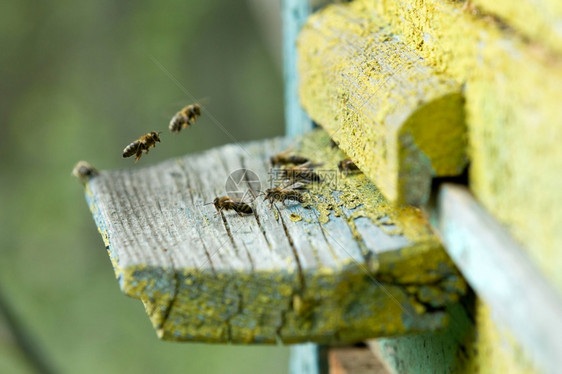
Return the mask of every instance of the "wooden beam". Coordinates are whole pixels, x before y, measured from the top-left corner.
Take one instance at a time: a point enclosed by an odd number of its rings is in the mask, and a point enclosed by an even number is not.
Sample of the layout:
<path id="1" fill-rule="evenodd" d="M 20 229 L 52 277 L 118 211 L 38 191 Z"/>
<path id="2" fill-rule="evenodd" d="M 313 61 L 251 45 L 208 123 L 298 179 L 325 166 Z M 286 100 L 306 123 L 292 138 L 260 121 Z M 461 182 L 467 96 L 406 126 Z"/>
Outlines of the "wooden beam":
<path id="1" fill-rule="evenodd" d="M 328 356 L 330 368 L 329 373 L 332 374 L 391 374 L 380 358 L 374 355 L 374 354 L 368 347 L 364 346 L 365 347 L 334 347 L 329 349 Z"/>
<path id="2" fill-rule="evenodd" d="M 312 6 L 308 0 L 283 0 L 282 4 L 283 44 L 283 54 L 285 98 L 285 113 L 286 135 L 291 136 L 299 135 L 307 131 L 312 130 L 313 126 L 312 122 L 302 108 L 298 98 L 298 88 L 297 53 L 296 42 L 298 34 L 302 26 L 312 11 Z"/>
<path id="3" fill-rule="evenodd" d="M 415 49 L 428 63 L 465 84 L 465 106 L 470 146 L 470 187 L 480 203 L 509 230 L 512 236 L 523 245 L 530 257 L 558 290 L 562 294 L 562 229 L 562 190 L 559 172 L 562 168 L 562 118 L 560 114 L 560 98 L 562 94 L 562 59 L 536 43 L 532 43 L 490 17 L 482 17 L 463 8 L 463 2 L 440 0 L 411 1 L 407 0 L 358 0 L 368 8 L 367 14 L 378 11 L 410 47 Z M 519 4 L 510 8 L 519 11 Z"/>
<path id="4" fill-rule="evenodd" d="M 285 97 L 285 112 L 286 136 L 296 136 L 313 129 L 314 125 L 302 107 L 298 97 L 299 76 L 297 67 L 298 55 L 298 51 L 296 47 L 298 34 L 310 14 L 319 9 L 332 2 L 332 0 L 282 0 L 283 47 L 283 58 Z"/>
<path id="5" fill-rule="evenodd" d="M 268 164 L 269 157 L 291 145 L 287 139 L 266 140 L 242 145 L 227 145 L 196 155 L 171 160 L 152 167 L 93 174 L 86 184 L 86 195 L 96 222 L 108 249 L 121 288 L 127 295 L 141 299 L 160 337 L 168 340 L 249 343 L 347 342 L 383 335 L 392 335 L 438 329 L 448 322 L 443 306 L 456 300 L 464 291 L 464 284 L 421 212 L 413 207 L 393 209 L 363 174 L 345 177 L 336 173 L 336 162 L 344 157 L 338 150 L 330 149 L 328 136 L 322 132 L 314 132 L 292 145 L 295 151 L 325 165 L 326 169 L 320 170 L 325 182 L 312 185 L 304 204 L 275 205 L 271 207 L 259 197 L 254 202 L 254 214 L 245 217 L 228 211 L 217 215 L 213 206 L 205 204 L 226 193 L 225 183 L 232 172 L 241 169 L 251 170 L 261 181 L 263 191 L 271 174 Z M 238 186 L 248 189 L 251 183 L 243 179 Z"/>
<path id="6" fill-rule="evenodd" d="M 522 249 L 496 220 L 482 208 L 466 188 L 453 185 L 445 185 L 440 192 L 439 203 L 439 228 L 448 252 L 475 291 L 489 306 L 492 312 L 502 325 L 506 325 L 525 349 L 543 368 L 552 373 L 558 372 L 562 366 L 562 299 L 531 262 Z"/>
<path id="7" fill-rule="evenodd" d="M 411 373 L 499 373 L 522 374 L 541 373 L 533 363 L 517 341 L 491 312 L 489 307 L 479 298 L 469 294 L 458 303 L 447 308 L 450 314 L 451 322 L 447 328 L 440 331 L 399 337 L 383 338 L 369 341 L 369 345 L 376 355 L 382 358 L 391 369 L 392 373 L 404 374 Z"/>
<path id="8" fill-rule="evenodd" d="M 463 102 L 460 84 L 429 66 L 409 47 L 400 40 L 382 19 L 372 12 L 367 14 L 365 6 L 357 2 L 331 5 L 310 17 L 299 36 L 299 52 L 300 96 L 305 109 L 314 121 L 321 125 L 392 203 L 423 205 L 429 198 L 432 177 L 461 174 L 467 162 Z"/>

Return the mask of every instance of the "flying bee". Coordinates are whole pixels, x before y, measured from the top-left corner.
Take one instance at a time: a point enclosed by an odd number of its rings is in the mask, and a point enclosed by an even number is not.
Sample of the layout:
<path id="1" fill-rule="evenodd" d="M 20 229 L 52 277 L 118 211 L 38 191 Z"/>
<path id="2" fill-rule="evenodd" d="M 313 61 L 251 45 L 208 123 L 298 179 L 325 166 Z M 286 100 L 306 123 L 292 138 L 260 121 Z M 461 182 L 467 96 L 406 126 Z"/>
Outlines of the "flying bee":
<path id="1" fill-rule="evenodd" d="M 196 103 L 185 107 L 180 111 L 175 114 L 171 120 L 169 126 L 169 130 L 174 133 L 179 133 L 182 129 L 186 128 L 196 121 L 196 120 L 201 114 L 201 108 L 200 104 Z"/>
<path id="2" fill-rule="evenodd" d="M 135 162 L 139 160 L 142 155 L 143 150 L 148 154 L 150 147 L 155 147 L 156 142 L 160 142 L 160 138 L 159 136 L 160 132 L 155 132 L 153 131 L 142 136 L 138 139 L 128 145 L 123 151 L 123 158 L 127 158 L 133 156 L 131 155 L 136 155 Z"/>
<path id="3" fill-rule="evenodd" d="M 346 175 L 352 173 L 360 172 L 360 170 L 356 164 L 349 158 L 343 160 L 338 163 L 338 169 L 343 173 Z"/>
<path id="4" fill-rule="evenodd" d="M 296 201 L 302 204 L 305 202 L 304 196 L 301 192 L 306 190 L 304 183 L 299 182 L 283 187 L 277 187 L 266 189 L 265 194 L 264 201 L 268 199 L 271 205 L 277 202 L 281 202 L 285 205 L 285 201 L 288 200 Z"/>
<path id="5" fill-rule="evenodd" d="M 303 181 L 316 182 L 320 182 L 321 178 L 318 173 L 315 172 L 313 168 L 317 166 L 321 166 L 321 163 L 314 164 L 309 161 L 306 163 L 291 167 L 281 169 L 279 172 L 279 176 L 285 179 L 291 180 L 293 182 Z"/>
<path id="6" fill-rule="evenodd" d="M 233 210 L 239 214 L 237 215 L 248 214 L 252 214 L 253 210 L 251 206 L 237 199 L 226 196 L 221 197 L 216 197 L 213 202 L 214 205 L 217 210 L 217 212 L 221 212 L 223 210 Z"/>
<path id="7" fill-rule="evenodd" d="M 289 149 L 270 157 L 270 162 L 272 166 L 284 165 L 289 164 L 303 164 L 309 161 L 309 159 L 299 155 L 291 154 Z"/>

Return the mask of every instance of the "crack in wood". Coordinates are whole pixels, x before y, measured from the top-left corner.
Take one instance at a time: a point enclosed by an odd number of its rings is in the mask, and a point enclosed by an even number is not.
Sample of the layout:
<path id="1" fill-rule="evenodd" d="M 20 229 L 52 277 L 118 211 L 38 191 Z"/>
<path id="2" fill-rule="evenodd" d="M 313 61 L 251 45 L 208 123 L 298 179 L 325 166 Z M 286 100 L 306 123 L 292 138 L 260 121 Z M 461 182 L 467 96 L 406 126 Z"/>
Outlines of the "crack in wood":
<path id="1" fill-rule="evenodd" d="M 244 242 L 242 244 L 244 248 L 247 255 L 247 257 L 251 267 L 251 270 L 253 271 L 255 270 L 255 266 L 254 261 L 249 251 L 249 250 Z"/>
<path id="2" fill-rule="evenodd" d="M 264 226 L 262 226 L 257 210 L 254 209 L 253 212 L 254 216 L 262 234 L 270 250 L 272 249 L 272 246 L 268 238 L 267 239 L 266 230 Z"/>
<path id="3" fill-rule="evenodd" d="M 285 223 L 281 214 L 279 212 L 279 218 L 284 230 L 286 236 L 293 253 L 297 266 L 299 274 L 300 290 L 301 293 L 304 292 L 305 286 L 305 278 L 303 270 L 298 254 L 297 249 L 295 248 L 293 240 Z M 280 210 L 275 206 L 278 211 Z"/>
<path id="4" fill-rule="evenodd" d="M 220 210 L 219 213 L 221 217 L 223 224 L 223 225 L 232 244 L 235 249 L 237 249 L 237 246 L 231 232 L 229 223 L 227 221 L 224 213 L 223 210 Z"/>
<path id="5" fill-rule="evenodd" d="M 168 257 L 171 263 L 171 269 L 173 277 L 174 285 L 173 290 L 173 294 L 162 316 L 161 328 L 164 330 L 166 329 L 166 324 L 171 313 L 174 305 L 177 299 L 179 292 L 179 287 L 180 281 L 177 273 L 175 269 L 174 262 L 172 255 L 168 253 Z"/>

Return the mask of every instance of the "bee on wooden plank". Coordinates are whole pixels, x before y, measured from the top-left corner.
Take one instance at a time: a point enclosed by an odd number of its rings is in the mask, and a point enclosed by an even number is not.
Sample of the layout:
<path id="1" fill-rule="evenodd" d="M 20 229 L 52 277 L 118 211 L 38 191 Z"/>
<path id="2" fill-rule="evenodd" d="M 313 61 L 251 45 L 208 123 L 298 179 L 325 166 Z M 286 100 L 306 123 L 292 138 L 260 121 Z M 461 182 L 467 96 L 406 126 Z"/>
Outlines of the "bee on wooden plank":
<path id="1" fill-rule="evenodd" d="M 270 188 L 265 191 L 265 195 L 264 200 L 269 200 L 271 206 L 276 202 L 281 202 L 286 206 L 285 201 L 288 200 L 296 201 L 302 204 L 305 202 L 304 196 L 301 191 L 306 191 L 305 184 L 301 182 L 297 182 L 284 187 L 279 186 L 279 187 Z"/>
<path id="2" fill-rule="evenodd" d="M 169 126 L 169 130 L 174 133 L 179 133 L 182 129 L 186 128 L 195 122 L 201 114 L 201 108 L 200 104 L 196 103 L 185 107 L 174 115 L 170 122 Z"/>
<path id="3" fill-rule="evenodd" d="M 347 175 L 351 173 L 355 173 L 360 172 L 360 170 L 356 164 L 349 158 L 342 160 L 338 163 L 338 168 L 343 174 Z"/>
<path id="4" fill-rule="evenodd" d="M 135 162 L 139 160 L 142 155 L 143 150 L 148 154 L 150 147 L 155 147 L 156 142 L 160 142 L 160 138 L 159 136 L 160 132 L 155 132 L 153 131 L 142 136 L 138 139 L 128 145 L 123 151 L 123 158 L 127 158 L 136 155 Z"/>
<path id="5" fill-rule="evenodd" d="M 303 181 L 312 182 L 320 182 L 321 178 L 318 173 L 314 172 L 314 167 L 321 166 L 323 163 L 318 163 L 314 164 L 309 161 L 306 163 L 291 167 L 284 168 L 280 170 L 279 174 L 281 178 L 287 179 L 293 182 Z"/>
<path id="6" fill-rule="evenodd" d="M 75 166 L 72 172 L 72 174 L 76 177 L 83 183 L 85 183 L 91 178 L 98 175 L 99 173 L 92 165 L 85 161 L 79 161 Z"/>
<path id="7" fill-rule="evenodd" d="M 215 207 L 219 213 L 223 210 L 233 210 L 239 214 L 237 215 L 248 214 L 252 214 L 253 210 L 251 206 L 237 199 L 226 196 L 221 197 L 216 197 L 213 202 Z"/>
<path id="8" fill-rule="evenodd" d="M 290 153 L 290 150 L 287 150 L 270 157 L 270 162 L 272 166 L 276 166 L 289 164 L 293 164 L 297 165 L 299 164 L 303 164 L 309 161 L 309 159 L 305 157 L 298 155 Z"/>

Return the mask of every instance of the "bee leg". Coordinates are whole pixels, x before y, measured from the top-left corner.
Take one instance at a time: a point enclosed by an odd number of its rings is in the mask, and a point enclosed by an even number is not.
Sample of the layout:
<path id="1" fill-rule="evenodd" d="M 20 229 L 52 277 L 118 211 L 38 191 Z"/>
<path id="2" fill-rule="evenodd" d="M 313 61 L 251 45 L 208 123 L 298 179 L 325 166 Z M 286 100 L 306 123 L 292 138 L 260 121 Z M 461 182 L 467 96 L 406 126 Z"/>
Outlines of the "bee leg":
<path id="1" fill-rule="evenodd" d="M 135 162 L 136 162 L 141 158 L 142 154 L 142 150 L 140 149 L 139 149 L 136 154 Z"/>

